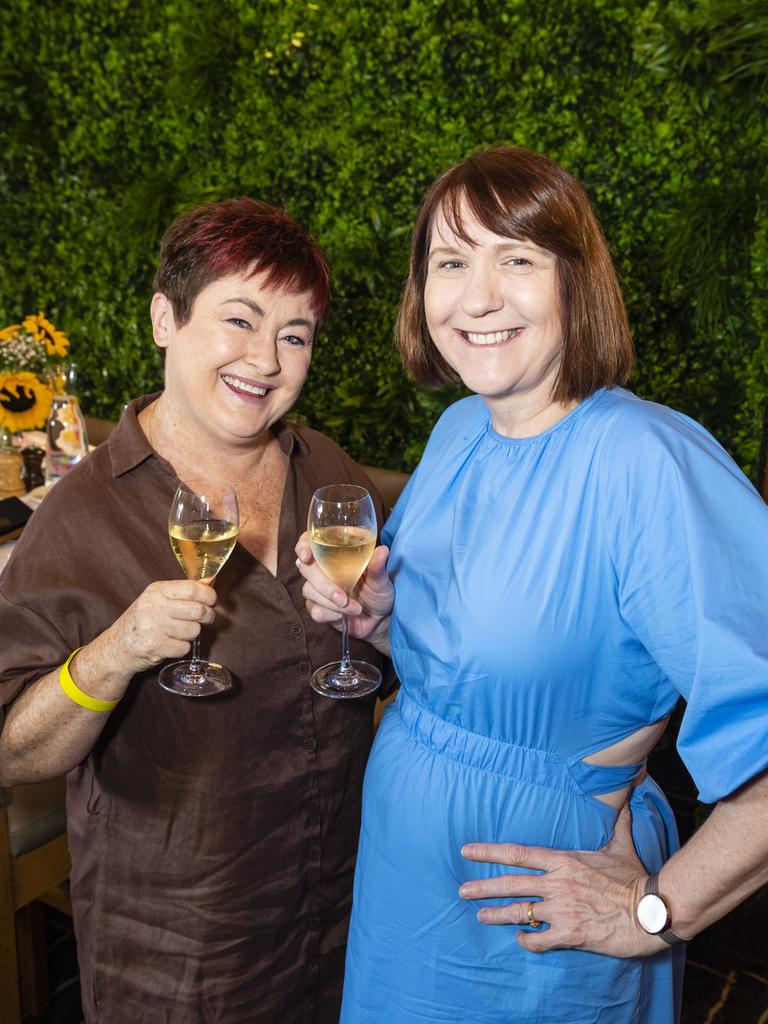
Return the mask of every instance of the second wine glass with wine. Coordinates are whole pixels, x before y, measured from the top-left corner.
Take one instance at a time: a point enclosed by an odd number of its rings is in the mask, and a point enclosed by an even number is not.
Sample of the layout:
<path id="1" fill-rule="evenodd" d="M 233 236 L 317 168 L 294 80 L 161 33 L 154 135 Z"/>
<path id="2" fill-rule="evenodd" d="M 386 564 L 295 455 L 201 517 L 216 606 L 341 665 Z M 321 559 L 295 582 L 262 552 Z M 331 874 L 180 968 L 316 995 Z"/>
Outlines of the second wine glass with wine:
<path id="1" fill-rule="evenodd" d="M 328 577 L 349 593 L 361 577 L 375 548 L 377 525 L 374 504 L 367 489 L 354 485 L 329 485 L 316 491 L 312 499 L 308 516 L 309 543 L 315 559 Z M 347 616 L 342 615 L 342 660 L 324 665 L 313 674 L 311 686 L 321 695 L 333 698 L 351 698 L 363 696 L 376 690 L 381 683 L 381 672 L 370 663 L 350 660 Z"/>
<path id="2" fill-rule="evenodd" d="M 178 486 L 169 515 L 169 536 L 172 549 L 187 578 L 210 584 L 224 565 L 236 544 L 239 528 L 239 516 L 236 492 L 227 482 L 203 479 L 190 479 Z M 216 694 L 232 687 L 230 671 L 218 664 L 199 657 L 199 637 L 193 641 L 190 659 L 173 663 L 164 667 L 158 676 L 160 685 L 170 692 L 186 696 L 204 696 Z"/>

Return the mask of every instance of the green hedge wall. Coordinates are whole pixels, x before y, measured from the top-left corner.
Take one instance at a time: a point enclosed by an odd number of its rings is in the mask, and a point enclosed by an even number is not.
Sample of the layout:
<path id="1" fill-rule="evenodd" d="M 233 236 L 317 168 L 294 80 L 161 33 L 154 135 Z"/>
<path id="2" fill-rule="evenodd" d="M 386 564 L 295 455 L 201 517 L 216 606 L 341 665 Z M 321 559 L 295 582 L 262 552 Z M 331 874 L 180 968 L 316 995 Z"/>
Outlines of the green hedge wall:
<path id="1" fill-rule="evenodd" d="M 409 234 L 422 193 L 437 172 L 476 149 L 501 141 L 529 145 L 558 159 L 583 181 L 598 208 L 624 284 L 639 357 L 632 385 L 638 393 L 682 408 L 713 430 L 755 480 L 761 472 L 768 357 L 768 260 L 765 3 L 738 0 L 680 3 L 598 0 L 416 0 L 409 2 L 253 0 L 8 0 L 0 9 L 0 326 L 41 308 L 72 340 L 85 406 L 93 415 L 116 416 L 126 398 L 160 384 L 160 364 L 152 344 L 147 310 L 158 237 L 175 213 L 193 202 L 246 193 L 284 205 L 316 234 L 330 256 L 335 274 L 334 303 L 299 411 L 364 461 L 412 469 L 435 418 L 456 393 L 420 393 L 403 374 L 390 340 L 406 263 Z"/>

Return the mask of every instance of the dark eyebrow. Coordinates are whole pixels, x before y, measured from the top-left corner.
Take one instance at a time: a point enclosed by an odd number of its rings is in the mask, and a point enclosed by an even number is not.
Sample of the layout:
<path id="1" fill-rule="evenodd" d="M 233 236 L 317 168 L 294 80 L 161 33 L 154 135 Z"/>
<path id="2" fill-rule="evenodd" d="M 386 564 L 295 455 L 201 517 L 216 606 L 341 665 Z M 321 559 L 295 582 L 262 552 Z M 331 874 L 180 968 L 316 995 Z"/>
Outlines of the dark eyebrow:
<path id="1" fill-rule="evenodd" d="M 256 303 L 249 299 L 242 297 L 234 297 L 229 299 L 224 300 L 222 304 L 236 303 L 240 303 L 246 306 L 256 315 L 263 318 L 265 315 L 264 310 Z M 314 331 L 315 323 L 303 318 L 296 318 L 286 322 L 285 326 L 305 326 Z"/>
<path id="2" fill-rule="evenodd" d="M 532 243 L 510 239 L 509 241 L 497 244 L 493 247 L 494 252 L 502 252 L 513 248 L 536 252 L 543 252 L 541 248 Z M 440 246 L 430 250 L 429 255 L 449 255 L 462 252 L 460 246 Z"/>
<path id="3" fill-rule="evenodd" d="M 429 255 L 438 254 L 448 254 L 455 253 L 459 251 L 458 247 L 448 246 L 444 246 L 440 247 L 435 247 L 430 250 Z"/>
<path id="4" fill-rule="evenodd" d="M 242 297 L 234 297 L 229 299 L 224 300 L 222 304 L 237 303 L 243 304 L 251 310 L 255 315 L 263 317 L 265 316 L 263 309 L 256 303 L 249 299 Z"/>
<path id="5" fill-rule="evenodd" d="M 546 252 L 541 247 L 531 242 L 515 240 L 510 240 L 508 242 L 496 245 L 494 248 L 496 252 L 504 251 L 511 248 L 515 248 L 538 253 Z"/>

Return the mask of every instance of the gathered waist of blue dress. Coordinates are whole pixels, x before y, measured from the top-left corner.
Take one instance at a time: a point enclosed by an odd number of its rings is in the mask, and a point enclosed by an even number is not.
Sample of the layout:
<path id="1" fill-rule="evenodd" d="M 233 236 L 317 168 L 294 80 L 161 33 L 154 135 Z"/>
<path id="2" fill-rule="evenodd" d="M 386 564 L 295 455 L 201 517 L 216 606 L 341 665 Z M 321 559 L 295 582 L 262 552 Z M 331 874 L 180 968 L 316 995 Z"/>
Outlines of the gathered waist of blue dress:
<path id="1" fill-rule="evenodd" d="M 523 746 L 472 731 L 441 718 L 415 701 L 401 688 L 397 698 L 397 711 L 403 724 L 415 740 L 435 753 L 480 770 L 548 787 L 568 788 L 593 796 L 613 791 L 632 784 L 642 773 L 646 762 L 615 766 L 589 764 L 578 758 L 570 760 L 554 752 L 532 747 Z"/>

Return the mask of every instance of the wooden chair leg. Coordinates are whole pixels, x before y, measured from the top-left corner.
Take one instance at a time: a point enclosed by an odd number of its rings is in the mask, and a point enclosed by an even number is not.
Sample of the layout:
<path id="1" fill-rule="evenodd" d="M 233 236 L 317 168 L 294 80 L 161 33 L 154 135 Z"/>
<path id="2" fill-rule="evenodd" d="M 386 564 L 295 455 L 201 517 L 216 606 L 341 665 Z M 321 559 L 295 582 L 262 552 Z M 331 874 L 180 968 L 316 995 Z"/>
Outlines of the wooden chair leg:
<path id="1" fill-rule="evenodd" d="M 5 815 L 0 812 L 0 1024 L 20 1024 L 21 1016 L 20 998 L 18 984 L 16 935 L 14 905 L 10 873 L 10 857 L 7 830 L 5 826 Z"/>
<path id="2" fill-rule="evenodd" d="M 44 914 L 41 903 L 34 901 L 16 911 L 16 922 L 17 944 L 22 1009 L 24 1014 L 34 1018 L 42 1015 L 49 1004 Z"/>
<path id="3" fill-rule="evenodd" d="M 39 902 L 60 912 L 71 918 L 73 913 L 68 881 L 49 890 L 39 897 Z"/>

